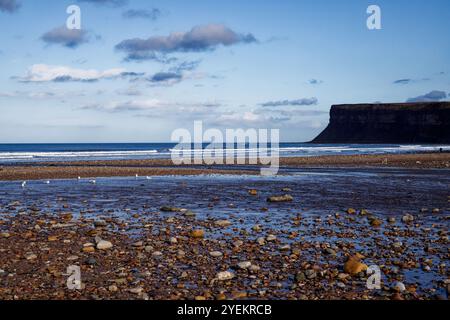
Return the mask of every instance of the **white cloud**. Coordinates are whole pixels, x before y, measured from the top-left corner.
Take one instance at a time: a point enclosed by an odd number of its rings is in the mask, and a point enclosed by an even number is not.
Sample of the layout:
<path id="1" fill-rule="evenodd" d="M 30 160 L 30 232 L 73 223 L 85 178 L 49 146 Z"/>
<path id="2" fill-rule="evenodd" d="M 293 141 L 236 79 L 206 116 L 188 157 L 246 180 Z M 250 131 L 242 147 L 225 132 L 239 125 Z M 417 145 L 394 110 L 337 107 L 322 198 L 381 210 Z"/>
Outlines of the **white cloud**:
<path id="1" fill-rule="evenodd" d="M 119 77 L 127 71 L 123 68 L 107 69 L 109 70 L 100 71 L 93 69 L 76 69 L 64 66 L 54 66 L 43 64 L 35 64 L 28 69 L 27 74 L 23 77 L 18 77 L 19 80 L 23 82 L 56 82 L 79 81 L 87 81 L 85 82 L 97 81 L 101 79 L 110 79 Z"/>

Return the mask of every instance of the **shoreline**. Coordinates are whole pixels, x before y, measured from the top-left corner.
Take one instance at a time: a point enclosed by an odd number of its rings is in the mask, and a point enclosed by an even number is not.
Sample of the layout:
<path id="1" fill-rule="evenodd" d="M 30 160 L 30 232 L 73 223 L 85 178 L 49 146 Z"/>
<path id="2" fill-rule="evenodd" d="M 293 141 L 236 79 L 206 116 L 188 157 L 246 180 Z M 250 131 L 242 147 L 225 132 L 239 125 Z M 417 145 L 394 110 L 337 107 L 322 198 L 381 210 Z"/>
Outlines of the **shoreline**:
<path id="1" fill-rule="evenodd" d="M 259 174 L 260 165 L 215 165 L 211 166 L 203 165 L 186 165 L 176 166 L 168 159 L 149 159 L 147 160 L 122 160 L 54 162 L 49 162 L 4 164 L 0 165 L 0 181 L 55 179 L 67 179 L 104 177 L 133 177 L 137 174 L 143 176 L 188 175 L 221 174 L 239 175 L 244 174 Z M 450 169 L 450 153 L 416 153 L 414 154 L 355 155 L 341 155 L 302 157 L 286 157 L 280 158 L 280 168 L 400 168 L 423 169 Z"/>

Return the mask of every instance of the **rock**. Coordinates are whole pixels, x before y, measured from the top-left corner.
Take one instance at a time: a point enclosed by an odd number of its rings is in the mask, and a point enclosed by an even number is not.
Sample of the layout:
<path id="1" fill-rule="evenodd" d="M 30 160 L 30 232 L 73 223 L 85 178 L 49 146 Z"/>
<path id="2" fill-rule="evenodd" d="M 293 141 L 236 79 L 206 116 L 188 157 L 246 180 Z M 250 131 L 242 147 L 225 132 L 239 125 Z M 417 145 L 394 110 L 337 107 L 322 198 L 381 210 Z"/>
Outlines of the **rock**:
<path id="1" fill-rule="evenodd" d="M 198 230 L 192 230 L 190 234 L 191 237 L 194 238 L 204 238 L 204 230 L 200 229 L 196 229 Z"/>
<path id="2" fill-rule="evenodd" d="M 102 250 L 107 250 L 113 247 L 113 244 L 111 242 L 104 240 L 100 240 L 97 244 L 97 249 Z"/>
<path id="3" fill-rule="evenodd" d="M 346 212 L 349 214 L 356 214 L 356 210 L 353 208 L 348 208 Z"/>
<path id="4" fill-rule="evenodd" d="M 366 264 L 360 262 L 360 258 L 359 254 L 354 256 L 350 257 L 344 265 L 344 272 L 353 276 L 367 270 L 367 268 L 368 268 Z"/>
<path id="5" fill-rule="evenodd" d="M 262 246 L 265 245 L 266 242 L 264 237 L 260 237 L 257 239 L 257 243 Z"/>
<path id="6" fill-rule="evenodd" d="M 56 236 L 49 236 L 47 239 L 48 242 L 54 242 L 58 240 L 58 237 Z"/>
<path id="7" fill-rule="evenodd" d="M 131 245 L 134 247 L 143 247 L 144 243 L 143 245 L 143 241 L 139 241 L 134 243 Z"/>
<path id="8" fill-rule="evenodd" d="M 250 268 L 252 264 L 251 263 L 250 261 L 244 261 L 237 264 L 237 266 L 241 269 L 246 269 Z"/>
<path id="9" fill-rule="evenodd" d="M 380 227 L 382 225 L 382 221 L 379 219 L 375 219 L 377 218 L 373 219 L 372 219 L 370 223 L 371 226 L 376 227 Z"/>
<path id="10" fill-rule="evenodd" d="M 28 254 L 25 256 L 26 260 L 35 260 L 37 259 L 37 255 L 32 253 Z"/>
<path id="11" fill-rule="evenodd" d="M 316 271 L 312 269 L 309 269 L 305 271 L 305 275 L 307 279 L 311 279 L 316 278 L 317 274 L 317 272 Z"/>
<path id="12" fill-rule="evenodd" d="M 396 221 L 395 217 L 390 217 L 386 220 L 390 223 L 395 223 Z"/>
<path id="13" fill-rule="evenodd" d="M 184 209 L 173 207 L 164 206 L 160 208 L 160 211 L 165 212 L 182 212 L 183 210 Z"/>
<path id="14" fill-rule="evenodd" d="M 295 277 L 296 281 L 298 282 L 302 282 L 306 280 L 306 276 L 305 273 L 301 272 L 298 272 Z"/>
<path id="15" fill-rule="evenodd" d="M 238 248 L 242 246 L 244 244 L 242 240 L 235 240 L 237 241 L 233 242 L 234 247 Z"/>
<path id="16" fill-rule="evenodd" d="M 10 237 L 10 233 L 6 232 L 4 232 L 0 234 L 1 237 L 5 238 L 9 238 Z"/>
<path id="17" fill-rule="evenodd" d="M 87 247 L 83 247 L 82 251 L 86 253 L 90 253 L 95 252 L 95 248 L 92 246 L 85 246 Z"/>
<path id="18" fill-rule="evenodd" d="M 324 248 L 324 253 L 330 255 L 335 256 L 337 255 L 336 251 L 330 248 L 326 248 L 325 250 Z"/>
<path id="19" fill-rule="evenodd" d="M 393 289 L 398 292 L 402 292 L 406 290 L 406 289 L 405 285 L 401 282 L 395 282 L 393 286 Z"/>
<path id="20" fill-rule="evenodd" d="M 192 211 L 188 210 L 186 211 L 182 214 L 186 217 L 194 217 L 197 215 Z"/>
<path id="21" fill-rule="evenodd" d="M 288 244 L 286 244 L 279 247 L 280 252 L 281 251 L 287 251 L 291 250 L 291 246 Z"/>
<path id="22" fill-rule="evenodd" d="M 252 228 L 252 230 L 256 232 L 260 232 L 261 230 L 261 226 L 259 225 L 254 225 Z"/>
<path id="23" fill-rule="evenodd" d="M 287 187 L 283 188 L 280 190 L 283 192 L 292 192 L 292 189 Z"/>
<path id="24" fill-rule="evenodd" d="M 223 253 L 219 251 L 214 251 L 210 252 L 210 254 L 211 256 L 216 258 L 224 256 L 223 255 Z"/>
<path id="25" fill-rule="evenodd" d="M 172 236 L 169 240 L 169 243 L 173 244 L 177 244 L 178 242 L 177 238 L 173 237 Z"/>
<path id="26" fill-rule="evenodd" d="M 234 273 L 233 273 L 229 271 L 225 271 L 217 273 L 216 278 L 217 280 L 222 281 L 230 280 L 234 278 Z"/>
<path id="27" fill-rule="evenodd" d="M 94 221 L 94 226 L 98 228 L 102 227 L 106 227 L 107 225 L 107 223 L 106 222 L 102 220 L 97 220 L 99 221 Z"/>
<path id="28" fill-rule="evenodd" d="M 293 197 L 291 195 L 285 194 L 287 195 L 279 196 L 273 196 L 268 198 L 267 201 L 268 202 L 276 203 L 281 202 L 289 202 L 293 201 Z"/>
<path id="29" fill-rule="evenodd" d="M 154 258 L 158 258 L 162 257 L 163 253 L 159 251 L 156 251 L 152 253 L 152 257 Z"/>
<path id="30" fill-rule="evenodd" d="M 270 242 L 278 240 L 276 239 L 278 238 L 274 235 L 270 235 L 272 234 L 269 235 L 266 237 L 266 241 Z"/>
<path id="31" fill-rule="evenodd" d="M 396 243 L 392 243 L 394 244 L 392 245 L 395 250 L 401 250 L 403 246 L 403 243 L 401 242 L 394 242 Z"/>
<path id="32" fill-rule="evenodd" d="M 402 221 L 405 223 L 409 223 L 413 221 L 414 221 L 414 217 L 410 214 L 407 214 L 402 217 Z"/>
<path id="33" fill-rule="evenodd" d="M 136 294 L 140 294 L 145 290 L 141 287 L 135 287 L 137 288 L 132 288 L 128 290 L 131 293 Z"/>
<path id="34" fill-rule="evenodd" d="M 256 196 L 258 194 L 257 190 L 253 189 L 249 190 L 248 191 L 249 195 Z"/>
<path id="35" fill-rule="evenodd" d="M 232 223 L 228 220 L 218 220 L 214 222 L 215 225 L 219 227 L 227 227 L 231 225 Z"/>
<path id="36" fill-rule="evenodd" d="M 118 287 L 115 285 L 110 285 L 108 288 L 109 291 L 112 292 L 116 292 L 118 291 Z"/>
<path id="37" fill-rule="evenodd" d="M 91 265 L 96 265 L 97 263 L 96 259 L 92 257 L 88 258 L 85 262 L 85 264 L 89 265 L 93 266 Z"/>

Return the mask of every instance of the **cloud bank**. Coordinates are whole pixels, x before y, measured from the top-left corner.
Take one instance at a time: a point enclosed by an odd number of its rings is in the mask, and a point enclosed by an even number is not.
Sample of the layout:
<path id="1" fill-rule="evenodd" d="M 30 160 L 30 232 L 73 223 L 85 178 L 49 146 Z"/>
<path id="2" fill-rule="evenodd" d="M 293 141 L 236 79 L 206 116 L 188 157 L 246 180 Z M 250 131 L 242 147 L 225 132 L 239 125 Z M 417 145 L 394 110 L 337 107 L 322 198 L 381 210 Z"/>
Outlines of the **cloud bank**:
<path id="1" fill-rule="evenodd" d="M 20 7 L 20 3 L 16 0 L 0 0 L 0 11 L 11 13 L 16 12 Z"/>
<path id="2" fill-rule="evenodd" d="M 68 48 L 75 48 L 84 43 L 89 41 L 88 33 L 83 30 L 72 29 L 74 30 L 69 29 L 64 26 L 62 26 L 51 30 L 46 33 L 42 35 L 41 39 L 48 44 L 58 44 Z"/>
<path id="3" fill-rule="evenodd" d="M 17 79 L 22 82 L 92 82 L 104 79 L 110 79 L 129 76 L 125 69 L 119 68 L 100 71 L 93 69 L 88 70 L 78 69 L 62 66 L 53 66 L 42 64 L 36 64 L 29 68 L 26 75 Z"/>
<path id="4" fill-rule="evenodd" d="M 263 107 L 271 107 L 292 106 L 306 106 L 317 105 L 318 103 L 318 99 L 314 97 L 310 98 L 305 98 L 293 100 L 287 100 L 271 101 L 259 104 Z"/>
<path id="5" fill-rule="evenodd" d="M 435 90 L 428 93 L 417 97 L 411 98 L 408 99 L 407 102 L 433 102 L 440 101 L 446 98 L 447 96 L 446 92 Z"/>
<path id="6" fill-rule="evenodd" d="M 158 8 L 154 8 L 150 10 L 136 9 L 131 9 L 124 12 L 123 12 L 122 16 L 127 19 L 147 19 L 153 21 L 157 20 L 161 15 L 161 10 L 157 9 Z"/>
<path id="7" fill-rule="evenodd" d="M 163 55 L 170 53 L 181 52 L 199 52 L 213 50 L 221 45 L 226 46 L 230 46 L 241 43 L 252 43 L 257 42 L 256 38 L 250 33 L 246 34 L 240 34 L 221 24 L 207 24 L 209 25 L 197 26 L 186 32 L 180 32 L 172 33 L 167 36 L 157 36 L 146 39 L 140 39 L 138 38 L 125 40 L 116 45 L 116 50 L 127 53 L 126 60 L 142 60 L 157 59 L 159 53 Z"/>

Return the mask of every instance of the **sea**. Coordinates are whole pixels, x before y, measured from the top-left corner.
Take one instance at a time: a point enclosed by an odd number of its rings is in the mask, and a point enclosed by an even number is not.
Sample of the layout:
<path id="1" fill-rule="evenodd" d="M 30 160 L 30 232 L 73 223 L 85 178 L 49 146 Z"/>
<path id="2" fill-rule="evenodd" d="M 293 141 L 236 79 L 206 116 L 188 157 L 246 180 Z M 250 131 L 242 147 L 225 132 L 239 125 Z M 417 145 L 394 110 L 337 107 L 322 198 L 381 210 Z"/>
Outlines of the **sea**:
<path id="1" fill-rule="evenodd" d="M 7 163 L 28 162 L 102 160 L 131 160 L 154 159 L 170 159 L 172 151 L 177 144 L 171 143 L 69 143 L 67 144 L 0 144 L 0 163 Z M 450 145 L 430 145 L 360 144 L 321 144 L 299 143 L 280 143 L 276 149 L 281 157 L 304 157 L 328 155 L 386 154 L 398 154 L 422 152 L 437 152 L 441 150 L 450 151 Z M 256 154 L 258 150 L 247 145 L 244 150 L 235 146 L 232 151 L 242 155 L 242 152 L 249 154 Z M 203 151 L 190 146 L 184 146 L 185 151 L 195 154 Z M 203 149 L 209 145 L 205 144 Z"/>

